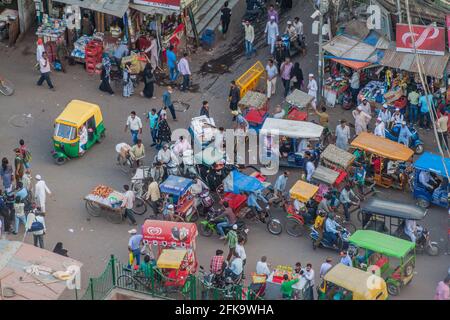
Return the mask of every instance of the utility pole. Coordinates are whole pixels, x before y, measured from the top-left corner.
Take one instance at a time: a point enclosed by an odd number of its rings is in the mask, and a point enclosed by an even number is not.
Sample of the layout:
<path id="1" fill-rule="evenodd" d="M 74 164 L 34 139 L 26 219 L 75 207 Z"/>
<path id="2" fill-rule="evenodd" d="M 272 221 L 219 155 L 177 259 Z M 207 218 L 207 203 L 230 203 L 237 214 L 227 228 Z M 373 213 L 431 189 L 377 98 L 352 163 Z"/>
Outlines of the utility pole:
<path id="1" fill-rule="evenodd" d="M 320 3 L 319 9 L 320 13 L 319 18 L 319 41 L 318 45 L 319 49 L 318 60 L 318 95 L 317 99 L 318 105 L 321 101 L 323 96 L 322 89 L 323 91 L 323 82 L 324 66 L 323 43 L 323 35 L 322 30 L 324 22 L 324 14 L 328 11 L 329 5 L 329 1 L 327 0 L 321 0 Z"/>
<path id="2" fill-rule="evenodd" d="M 402 23 L 402 19 L 401 6 L 401 0 L 397 0 L 396 2 L 397 6 L 397 13 L 398 19 L 398 23 Z"/>

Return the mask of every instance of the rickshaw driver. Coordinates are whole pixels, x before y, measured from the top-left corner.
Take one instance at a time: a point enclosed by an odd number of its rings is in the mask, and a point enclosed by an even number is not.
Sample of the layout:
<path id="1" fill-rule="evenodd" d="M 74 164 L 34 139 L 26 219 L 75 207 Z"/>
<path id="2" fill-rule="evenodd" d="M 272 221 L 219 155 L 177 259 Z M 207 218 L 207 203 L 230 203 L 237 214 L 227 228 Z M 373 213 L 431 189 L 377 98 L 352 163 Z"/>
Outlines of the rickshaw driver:
<path id="1" fill-rule="evenodd" d="M 332 213 L 333 211 L 330 205 L 331 199 L 332 198 L 330 194 L 326 193 L 320 202 L 319 201 L 318 210 L 319 212 L 322 211 L 326 213 L 327 214 Z"/>
<path id="2" fill-rule="evenodd" d="M 200 203 L 201 199 L 200 200 L 199 195 L 203 193 L 206 190 L 210 191 L 209 190 L 209 189 L 204 182 L 197 178 L 193 178 L 193 183 L 190 188 L 192 196 L 193 195 L 195 200 L 194 204 L 196 209 Z"/>
<path id="3" fill-rule="evenodd" d="M 84 153 L 86 149 L 86 145 L 88 141 L 88 132 L 84 123 L 78 131 L 79 131 L 79 151 L 80 155 L 84 154 Z"/>
<path id="4" fill-rule="evenodd" d="M 288 142 L 286 137 L 282 137 L 282 142 L 279 148 L 279 152 L 281 157 L 284 158 L 288 158 L 288 156 L 291 150 L 291 144 Z"/>
<path id="5" fill-rule="evenodd" d="M 332 243 L 333 247 L 337 248 L 337 240 L 339 236 L 339 232 L 338 229 L 340 226 L 334 219 L 334 214 L 330 213 L 325 221 L 325 226 L 324 230 L 323 237 L 327 239 Z"/>
<path id="6" fill-rule="evenodd" d="M 436 188 L 438 184 L 438 183 L 431 175 L 428 171 L 424 170 L 422 170 L 419 175 L 419 181 L 423 186 L 427 188 L 427 190 L 431 193 L 433 193 Z M 431 181 L 431 185 L 430 183 Z"/>
<path id="7" fill-rule="evenodd" d="M 150 171 L 150 175 L 158 184 L 162 183 L 164 178 L 165 174 L 162 162 L 158 161 L 159 162 L 156 162 L 155 166 L 152 167 Z"/>
<path id="8" fill-rule="evenodd" d="M 235 281 L 239 278 L 243 271 L 243 261 L 242 259 L 237 252 L 234 252 L 234 258 L 231 262 L 229 266 L 224 271 L 225 278 L 230 277 L 234 281 Z"/>
<path id="9" fill-rule="evenodd" d="M 416 239 L 417 225 L 415 220 L 410 220 L 406 219 L 405 222 L 404 231 L 406 235 L 408 235 L 413 243 L 416 243 Z"/>
<path id="10" fill-rule="evenodd" d="M 129 152 L 130 155 L 132 160 L 135 162 L 137 167 L 141 166 L 140 165 L 140 160 L 144 158 L 145 156 L 145 148 L 143 144 L 141 139 L 138 139 L 136 144 L 132 146 Z"/>
<path id="11" fill-rule="evenodd" d="M 167 143 L 166 143 L 162 146 L 164 147 L 160 150 L 159 151 L 157 155 L 157 159 L 160 163 L 161 161 L 163 165 L 167 165 L 172 160 L 172 156 L 173 152 L 169 149 L 169 147 Z"/>

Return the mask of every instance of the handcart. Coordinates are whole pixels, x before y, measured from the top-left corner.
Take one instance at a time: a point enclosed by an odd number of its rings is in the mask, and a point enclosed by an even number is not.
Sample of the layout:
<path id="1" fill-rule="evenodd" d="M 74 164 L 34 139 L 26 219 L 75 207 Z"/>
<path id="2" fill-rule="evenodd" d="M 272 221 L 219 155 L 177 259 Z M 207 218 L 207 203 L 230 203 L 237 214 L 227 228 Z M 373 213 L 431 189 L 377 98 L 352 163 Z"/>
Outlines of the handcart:
<path id="1" fill-rule="evenodd" d="M 286 97 L 283 107 L 286 112 L 285 118 L 289 120 L 303 121 L 307 121 L 308 115 L 307 109 L 311 104 L 314 99 L 314 97 L 302 91 L 295 89 L 291 94 Z"/>

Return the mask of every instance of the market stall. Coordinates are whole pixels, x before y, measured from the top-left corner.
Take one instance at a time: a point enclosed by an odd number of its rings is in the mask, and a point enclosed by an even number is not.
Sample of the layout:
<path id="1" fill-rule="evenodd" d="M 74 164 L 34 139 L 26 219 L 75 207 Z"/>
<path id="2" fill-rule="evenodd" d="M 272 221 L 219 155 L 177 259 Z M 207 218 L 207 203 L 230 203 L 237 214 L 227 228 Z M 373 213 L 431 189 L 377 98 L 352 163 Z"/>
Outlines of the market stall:
<path id="1" fill-rule="evenodd" d="M 288 276 L 288 282 L 297 279 L 299 281 L 292 285 L 293 290 L 294 289 L 292 298 L 296 300 L 309 300 L 314 298 L 311 295 L 312 290 L 313 286 L 310 281 L 303 276 L 299 274 L 294 273 L 292 267 L 288 266 L 278 265 L 273 271 L 266 281 L 266 287 L 265 292 L 264 299 L 273 300 L 278 300 L 282 299 L 281 286 L 284 280 L 282 279 L 286 273 Z"/>

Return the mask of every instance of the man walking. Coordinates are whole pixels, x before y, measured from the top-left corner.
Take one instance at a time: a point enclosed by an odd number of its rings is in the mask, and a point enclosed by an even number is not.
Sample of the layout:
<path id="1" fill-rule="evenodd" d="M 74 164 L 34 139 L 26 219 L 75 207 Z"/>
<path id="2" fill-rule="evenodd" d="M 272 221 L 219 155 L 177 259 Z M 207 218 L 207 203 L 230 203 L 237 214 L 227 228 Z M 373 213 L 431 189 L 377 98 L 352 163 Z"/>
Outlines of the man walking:
<path id="1" fill-rule="evenodd" d="M 437 121 L 437 127 L 438 135 L 441 146 L 443 150 L 448 150 L 448 113 L 446 110 L 440 117 Z"/>
<path id="2" fill-rule="evenodd" d="M 173 121 L 177 121 L 175 110 L 171 99 L 171 95 L 173 92 L 173 90 L 171 86 L 168 86 L 166 91 L 163 94 L 162 101 L 163 99 L 163 106 L 167 107 L 169 110 L 171 114 Z"/>
<path id="3" fill-rule="evenodd" d="M 274 198 L 270 199 L 268 203 L 271 203 L 275 200 L 279 200 L 278 199 L 282 201 L 282 204 L 284 204 L 284 194 L 286 189 L 286 185 L 288 180 L 289 174 L 286 170 L 283 174 L 278 177 L 275 183 L 274 188 Z"/>
<path id="4" fill-rule="evenodd" d="M 203 101 L 202 106 L 200 112 L 200 116 L 206 116 L 208 118 L 210 117 L 209 110 L 209 105 L 208 101 L 204 100 L 206 101 Z"/>
<path id="5" fill-rule="evenodd" d="M 125 196 L 125 200 L 122 204 L 122 208 L 125 208 L 125 212 L 123 218 L 128 218 L 131 224 L 133 225 L 137 225 L 136 221 L 134 217 L 134 214 L 132 210 L 134 206 L 135 200 L 135 196 L 134 192 L 130 189 L 128 185 L 124 185 L 123 187 L 125 191 L 124 198 Z"/>
<path id="6" fill-rule="evenodd" d="M 225 1 L 224 5 L 221 10 L 221 17 L 220 19 L 222 27 L 222 32 L 224 39 L 226 36 L 226 34 L 228 30 L 231 19 L 231 10 L 229 7 L 228 9 L 229 3 L 228 1 Z"/>
<path id="7" fill-rule="evenodd" d="M 348 147 L 348 142 L 350 138 L 350 130 L 349 126 L 346 125 L 346 120 L 342 119 L 336 129 L 335 136 L 336 134 L 336 146 L 341 149 L 345 151 L 347 151 L 349 146 Z"/>
<path id="8" fill-rule="evenodd" d="M 279 29 L 274 16 L 271 16 L 269 22 L 267 22 L 265 30 L 265 34 L 267 35 L 267 42 L 270 47 L 270 54 L 272 54 L 273 55 L 275 47 L 276 40 L 279 35 Z"/>
<path id="9" fill-rule="evenodd" d="M 291 62 L 289 57 L 286 57 L 284 62 L 282 64 L 280 69 L 281 77 L 285 91 L 284 92 L 284 98 L 285 96 L 286 98 L 289 93 L 290 89 L 290 85 L 291 73 L 293 67 L 293 63 Z"/>
<path id="10" fill-rule="evenodd" d="M 411 91 L 408 95 L 409 108 L 408 112 L 409 116 L 409 120 L 410 124 L 416 124 L 416 123 L 418 119 L 418 108 L 420 95 L 418 94 L 416 86 L 414 86 Z"/>
<path id="11" fill-rule="evenodd" d="M 247 59 L 250 59 L 253 52 L 256 56 L 256 51 L 253 46 L 253 43 L 255 38 L 254 27 L 251 25 L 249 20 L 247 20 L 243 23 L 245 34 L 245 50 Z"/>
<path id="12" fill-rule="evenodd" d="M 332 268 L 332 259 L 331 257 L 327 257 L 325 262 L 323 263 L 322 264 L 320 268 L 319 277 L 323 279 L 323 278 L 328 271 Z"/>
<path id="13" fill-rule="evenodd" d="M 352 101 L 354 105 L 357 105 L 357 99 L 360 87 L 360 76 L 358 71 L 354 71 L 350 80 L 350 85 L 352 97 Z"/>
<path id="14" fill-rule="evenodd" d="M 156 145 L 157 143 L 157 133 L 158 115 L 155 108 L 153 108 L 147 115 L 147 120 L 149 121 L 151 138 L 152 138 L 152 142 L 151 147 Z"/>
<path id="15" fill-rule="evenodd" d="M 139 133 L 140 134 L 142 134 L 142 123 L 141 119 L 137 116 L 135 111 L 131 111 L 130 115 L 127 119 L 126 125 L 125 128 L 125 133 L 129 127 L 129 129 L 131 134 L 132 140 L 133 145 L 137 143 Z"/>
<path id="16" fill-rule="evenodd" d="M 183 78 L 183 82 L 181 87 L 181 91 L 183 92 L 187 90 L 189 88 L 191 72 L 189 67 L 189 63 L 187 59 L 188 54 L 185 52 L 180 60 L 178 64 L 178 71 L 182 74 Z"/>
<path id="17" fill-rule="evenodd" d="M 54 87 L 52 83 L 50 78 L 50 74 L 51 70 L 50 69 L 51 65 L 46 52 L 42 53 L 42 57 L 39 61 L 40 71 L 41 75 L 37 83 L 38 86 L 41 86 L 44 81 L 46 81 L 48 85 L 51 90 L 54 90 Z"/>
<path id="18" fill-rule="evenodd" d="M 170 45 L 168 49 L 166 51 L 166 55 L 167 63 L 169 70 L 169 78 L 171 82 L 173 82 L 177 79 L 178 75 L 177 66 L 177 59 L 176 55 L 173 51 L 174 49 L 173 45 Z"/>
<path id="19" fill-rule="evenodd" d="M 307 88 L 308 90 L 308 95 L 313 96 L 314 98 L 313 102 L 312 100 L 312 105 L 315 110 L 316 108 L 316 102 L 317 96 L 318 86 L 313 74 L 309 74 L 309 80 Z"/>
<path id="20" fill-rule="evenodd" d="M 131 268 L 132 261 L 131 256 L 132 254 L 133 259 L 138 267 L 140 264 L 141 249 L 141 245 L 143 238 L 142 234 L 138 234 L 136 229 L 132 229 L 127 232 L 132 236 L 130 236 L 128 244 L 128 248 L 130 255 L 130 260 L 127 268 Z"/>
<path id="21" fill-rule="evenodd" d="M 50 190 L 47 186 L 45 182 L 39 174 L 37 174 L 35 178 L 36 178 L 37 182 L 35 186 L 35 198 L 37 206 L 40 207 L 42 213 L 46 213 L 46 194 L 52 195 L 50 194 L 52 194 Z"/>
<path id="22" fill-rule="evenodd" d="M 149 203 L 153 210 L 154 215 L 157 216 L 159 212 L 158 208 L 161 196 L 160 195 L 160 191 L 159 187 L 158 182 L 153 179 L 153 177 L 149 177 L 148 180 L 149 185 L 148 186 L 147 195 L 145 200 L 149 201 Z"/>
<path id="23" fill-rule="evenodd" d="M 273 59 L 269 59 L 266 67 L 267 77 L 267 96 L 269 100 L 275 93 L 276 91 L 276 84 L 277 80 L 278 70 L 274 63 Z"/>
<path id="24" fill-rule="evenodd" d="M 231 85 L 229 95 L 229 100 L 230 104 L 229 109 L 230 107 L 231 111 L 236 111 L 238 108 L 238 103 L 240 99 L 240 90 L 237 86 L 235 80 L 231 81 Z"/>

